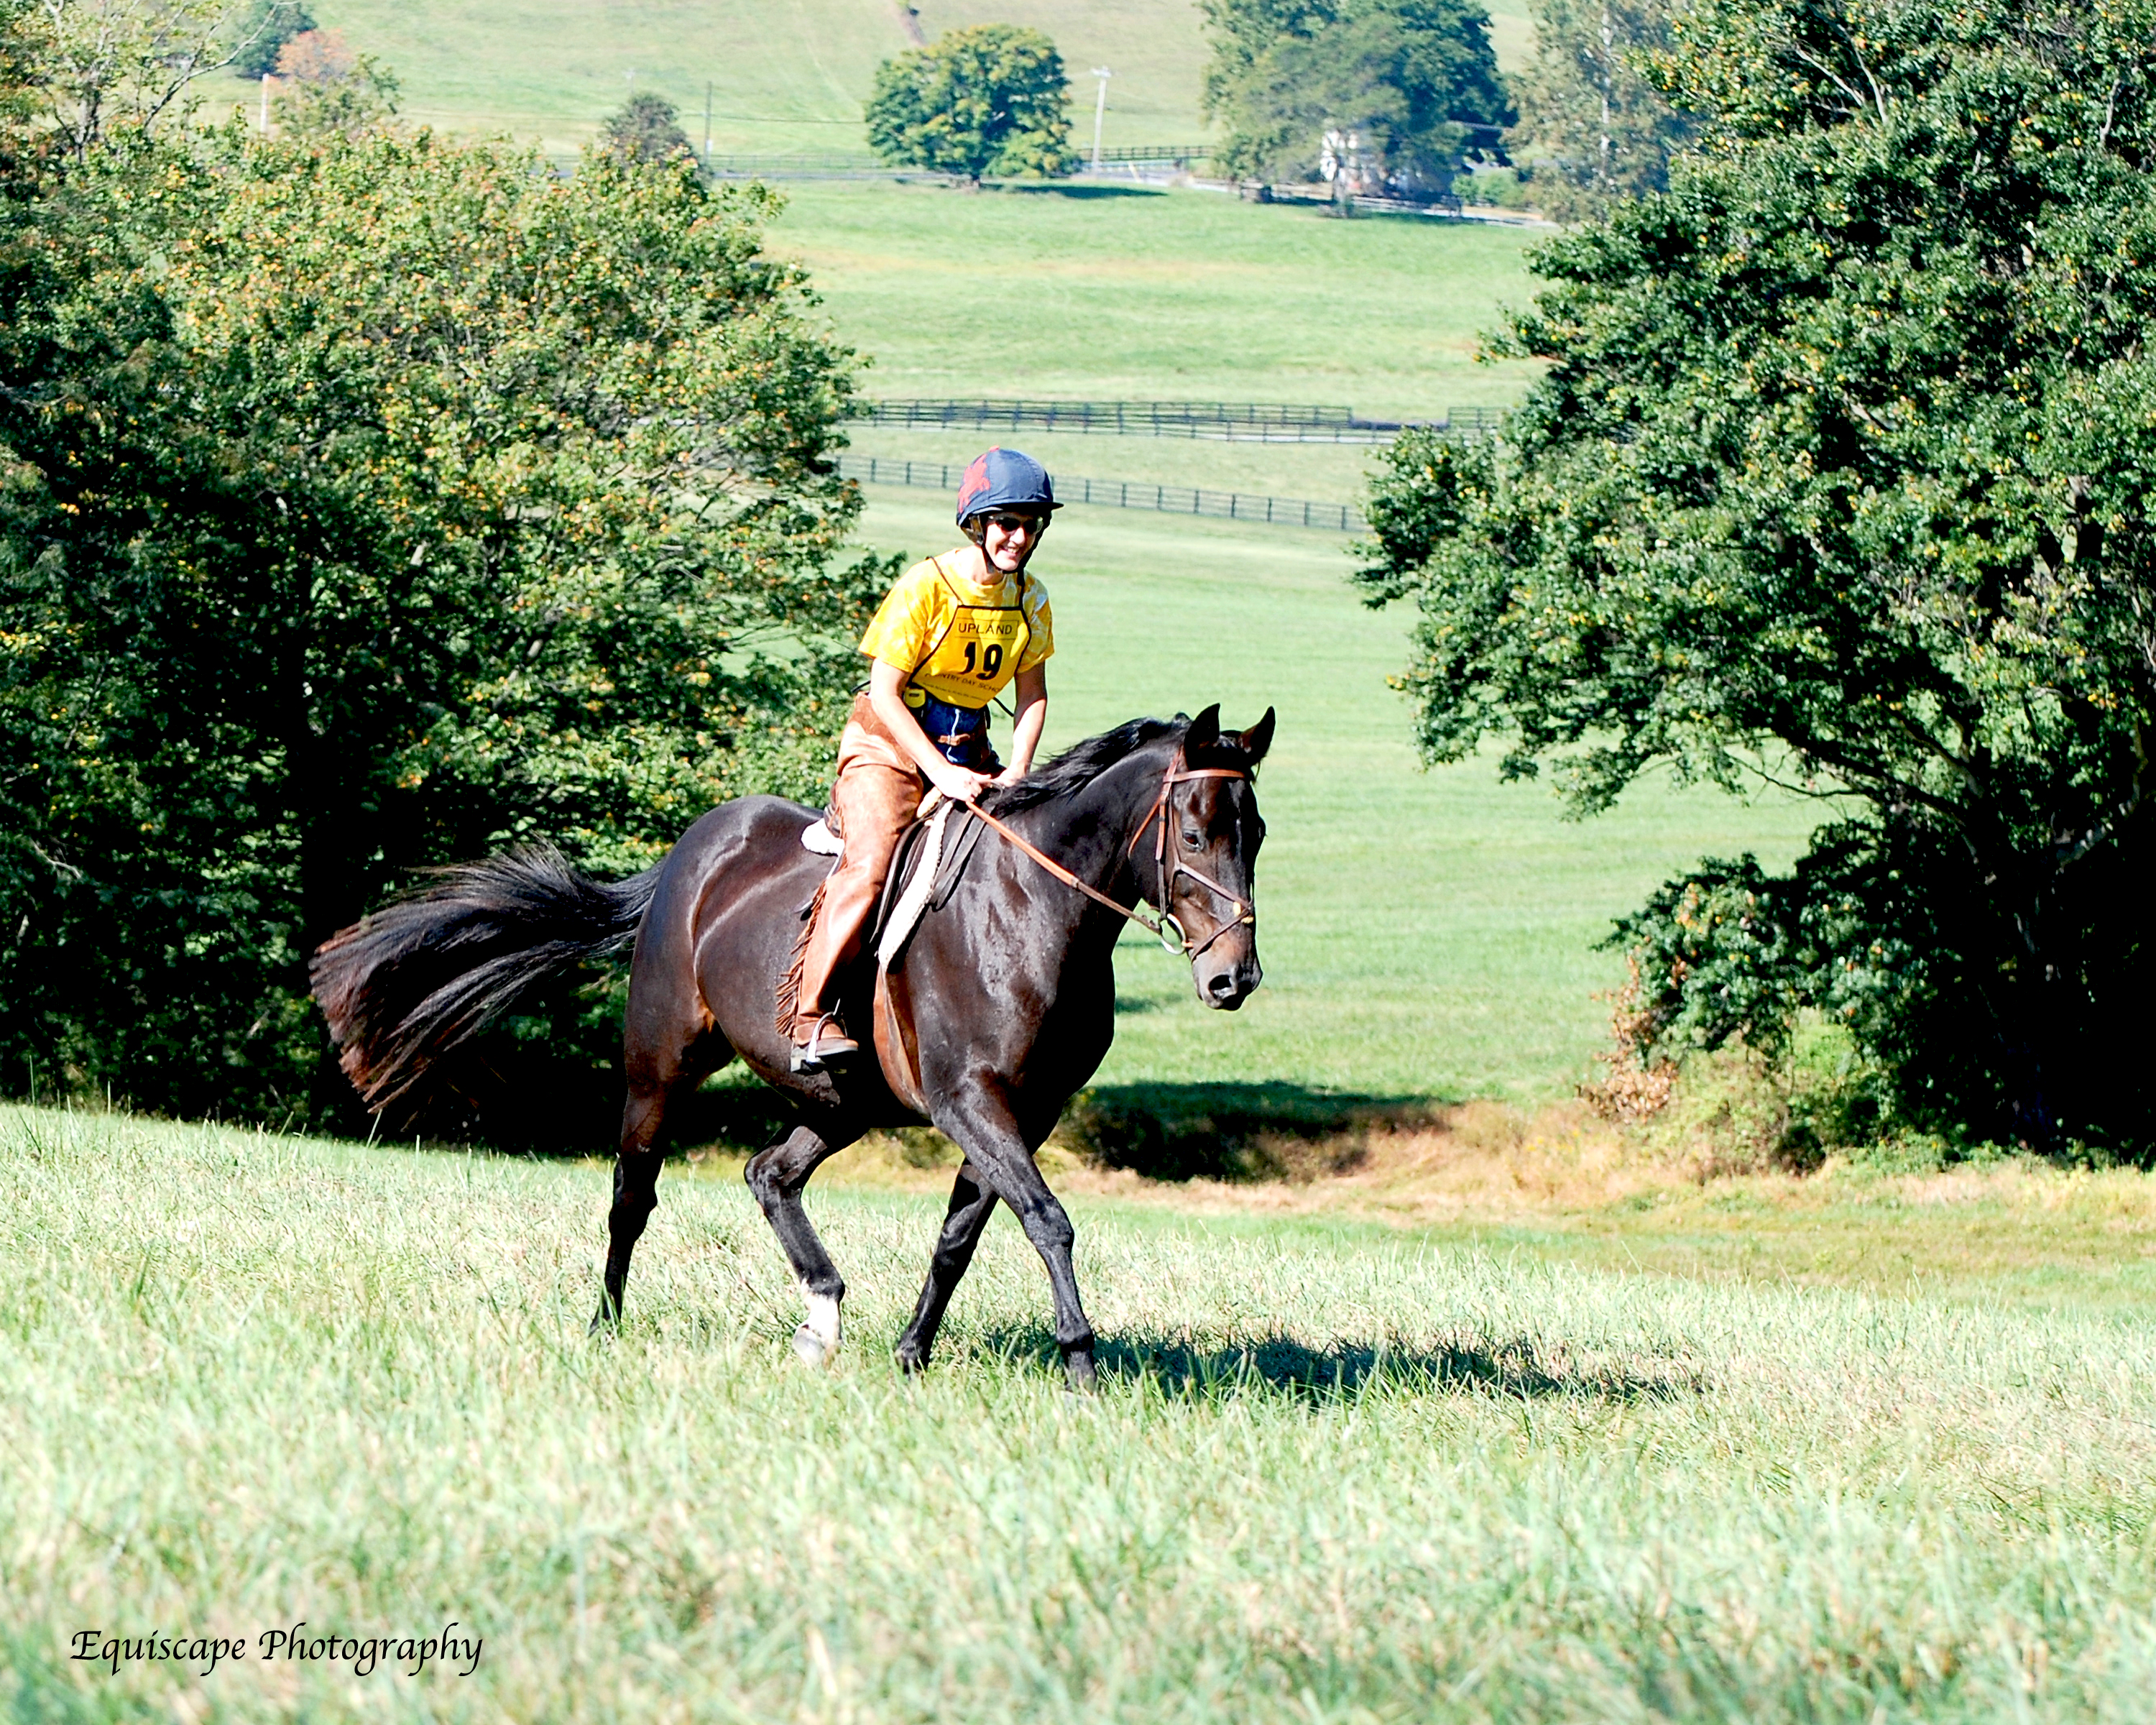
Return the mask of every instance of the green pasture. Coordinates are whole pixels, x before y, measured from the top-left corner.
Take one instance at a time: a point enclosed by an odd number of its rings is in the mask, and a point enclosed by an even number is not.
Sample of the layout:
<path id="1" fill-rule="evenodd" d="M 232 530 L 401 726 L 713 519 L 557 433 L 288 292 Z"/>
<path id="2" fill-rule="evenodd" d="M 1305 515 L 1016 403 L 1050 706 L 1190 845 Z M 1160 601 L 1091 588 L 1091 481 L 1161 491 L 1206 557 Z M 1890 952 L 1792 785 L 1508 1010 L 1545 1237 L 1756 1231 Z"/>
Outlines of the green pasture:
<path id="1" fill-rule="evenodd" d="M 588 1343 L 607 1177 L 603 1167 L 434 1154 L 0 1108 L 0 1707 L 17 1720 L 355 1718 L 828 1721 L 2144 1720 L 2156 1675 L 2156 1336 L 2147 1308 L 2004 1301 L 1798 1286 L 1776 1275 L 1705 1281 L 1584 1268 L 1527 1250 L 1326 1222 L 1211 1219 L 1101 1199 L 1075 1202 L 1081 1276 L 1102 1338 L 1103 1394 L 1075 1404 L 1061 1390 L 1037 1260 L 1006 1217 L 992 1225 L 929 1376 L 907 1384 L 890 1363 L 941 1208 L 932 1195 L 817 1188 L 810 1204 L 850 1281 L 848 1348 L 828 1373 L 797 1366 L 787 1348 L 799 1298 L 734 1171 L 668 1174 L 618 1341 Z M 480 1636 L 471 1675 L 261 1660 L 254 1636 L 305 1620 L 313 1635 Z M 249 1657 L 204 1676 L 175 1661 L 105 1665 L 70 1657 L 82 1632 L 244 1637 Z M 2146 1251 L 2147 1204 L 2123 1235 L 2112 1206 L 2054 1178 L 2039 1204 L 2099 1250 Z M 1912 1204 L 1894 1226 L 1945 1233 L 1952 1206 Z"/>
<path id="2" fill-rule="evenodd" d="M 1499 783 L 1492 759 L 1424 773 L 1416 766 L 1404 701 L 1385 683 L 1408 652 L 1404 617 L 1364 608 L 1343 578 L 1351 562 L 1337 536 L 1075 506 L 1064 511 L 1034 562 L 1055 602 L 1058 649 L 1050 670 L 1051 747 L 1139 714 L 1194 711 L 1214 701 L 1239 726 L 1276 706 L 1280 732 L 1260 788 L 1269 832 L 1258 875 L 1264 988 L 1234 1015 L 1199 1006 L 1184 964 L 1133 935 L 1120 951 L 1118 1038 L 1101 1079 L 1105 1085 L 1245 1084 L 1386 1096 L 1543 1098 L 1568 1091 L 1607 1039 L 1606 1008 L 1591 996 L 1622 979 L 1621 961 L 1593 946 L 1653 885 L 1701 854 L 1751 849 L 1785 863 L 1820 816 L 1817 807 L 1774 793 L 1747 803 L 1659 781 L 1641 785 L 1608 816 L 1572 823 L 1546 784 Z M 939 494 L 871 488 L 861 538 L 877 548 L 919 557 L 955 543 L 948 504 Z"/>
<path id="3" fill-rule="evenodd" d="M 415 0 L 320 0 L 312 14 L 388 65 L 400 79 L 406 117 L 456 131 L 506 132 L 562 151 L 580 146 L 631 88 L 654 90 L 674 102 L 700 144 L 707 85 L 711 90 L 715 147 L 722 151 L 769 154 L 866 151 L 860 116 L 877 63 L 911 45 L 892 0 L 611 0 L 598 7 L 573 0 L 464 0 L 441 5 Z M 924 0 L 916 23 L 929 39 L 951 28 L 991 21 L 1034 26 L 1053 37 L 1072 77 L 1075 136 L 1091 144 L 1096 65 L 1113 72 L 1102 137 L 1107 146 L 1193 142 L 1206 136 L 1199 109 L 1206 47 L 1200 11 L 1190 0 L 996 0 L 993 4 Z M 1490 8 L 1500 64 L 1517 66 L 1532 54 L 1532 28 L 1526 0 L 1496 0 Z"/>
<path id="4" fill-rule="evenodd" d="M 783 187 L 789 206 L 771 233 L 771 249 L 806 262 L 839 336 L 872 360 L 864 388 L 880 396 L 1186 399 L 1332 403 L 1388 416 L 1425 417 L 1451 405 L 1508 403 L 1527 386 L 1527 367 L 1478 363 L 1481 339 L 1502 303 L 1526 304 L 1532 293 L 1522 255 L 1538 236 L 1531 231 L 1380 216 L 1343 222 L 1312 208 L 1248 204 L 1221 193 L 1080 185 L 1014 187 L 980 193 L 885 182 L 796 182 Z"/>

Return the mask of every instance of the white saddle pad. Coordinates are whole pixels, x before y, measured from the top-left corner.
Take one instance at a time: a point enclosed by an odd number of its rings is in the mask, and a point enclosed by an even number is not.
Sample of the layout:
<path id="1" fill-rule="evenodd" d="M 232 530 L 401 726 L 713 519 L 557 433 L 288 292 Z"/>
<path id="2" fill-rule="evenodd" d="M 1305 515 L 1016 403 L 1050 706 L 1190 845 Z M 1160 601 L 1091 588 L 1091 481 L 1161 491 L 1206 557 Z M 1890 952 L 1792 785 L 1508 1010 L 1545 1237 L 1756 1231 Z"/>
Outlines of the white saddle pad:
<path id="1" fill-rule="evenodd" d="M 829 827 L 823 817 L 819 817 L 802 830 L 801 843 L 805 849 L 814 854 L 836 857 L 843 852 L 843 841 Z"/>
<path id="2" fill-rule="evenodd" d="M 922 840 L 919 860 L 894 908 L 876 948 L 879 965 L 887 965 L 911 934 L 924 912 L 935 886 L 945 831 L 953 806 L 945 801 L 928 819 L 928 829 Z"/>

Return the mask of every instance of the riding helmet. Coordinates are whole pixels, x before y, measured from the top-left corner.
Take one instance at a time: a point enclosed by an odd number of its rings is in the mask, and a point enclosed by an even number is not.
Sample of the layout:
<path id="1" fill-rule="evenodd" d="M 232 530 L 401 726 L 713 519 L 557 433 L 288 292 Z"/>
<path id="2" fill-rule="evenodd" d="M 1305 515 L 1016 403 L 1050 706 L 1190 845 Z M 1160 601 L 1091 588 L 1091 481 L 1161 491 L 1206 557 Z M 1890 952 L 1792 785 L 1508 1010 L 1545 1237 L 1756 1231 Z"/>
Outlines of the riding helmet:
<path id="1" fill-rule="evenodd" d="M 1024 453 L 996 447 L 982 453 L 966 470 L 959 490 L 956 519 L 962 528 L 974 516 L 1004 508 L 1050 511 L 1062 506 L 1055 502 L 1049 473 L 1040 464 Z"/>

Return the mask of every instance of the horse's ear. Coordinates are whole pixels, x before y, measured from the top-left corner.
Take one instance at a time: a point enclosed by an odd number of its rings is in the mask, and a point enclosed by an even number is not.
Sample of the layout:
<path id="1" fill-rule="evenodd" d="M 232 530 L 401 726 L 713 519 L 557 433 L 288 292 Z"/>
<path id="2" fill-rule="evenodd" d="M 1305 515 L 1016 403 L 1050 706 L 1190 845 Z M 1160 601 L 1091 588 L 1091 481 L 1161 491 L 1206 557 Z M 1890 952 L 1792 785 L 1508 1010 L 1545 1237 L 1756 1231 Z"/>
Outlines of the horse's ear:
<path id="1" fill-rule="evenodd" d="M 1257 724 L 1240 736 L 1240 744 L 1253 768 L 1263 760 L 1269 750 L 1274 737 L 1276 721 L 1276 711 L 1270 706 Z"/>
<path id="2" fill-rule="evenodd" d="M 1219 704 L 1215 703 L 1204 709 L 1191 722 L 1183 737 L 1183 746 L 1186 761 L 1216 747 L 1219 738 Z"/>

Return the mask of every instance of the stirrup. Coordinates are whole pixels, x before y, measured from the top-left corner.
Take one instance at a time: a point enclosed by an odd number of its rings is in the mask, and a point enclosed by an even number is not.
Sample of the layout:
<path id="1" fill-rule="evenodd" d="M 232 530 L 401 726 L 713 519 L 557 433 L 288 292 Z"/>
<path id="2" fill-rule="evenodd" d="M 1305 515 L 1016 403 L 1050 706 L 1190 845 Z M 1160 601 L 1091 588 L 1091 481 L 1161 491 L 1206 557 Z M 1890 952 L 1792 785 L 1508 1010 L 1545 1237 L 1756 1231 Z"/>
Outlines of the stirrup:
<path id="1" fill-rule="evenodd" d="M 808 1042 L 792 1045 L 789 1070 L 797 1074 L 814 1075 L 827 1070 L 831 1065 L 850 1060 L 860 1053 L 860 1045 L 837 1026 L 835 1013 L 825 1013 L 817 1020 Z"/>

